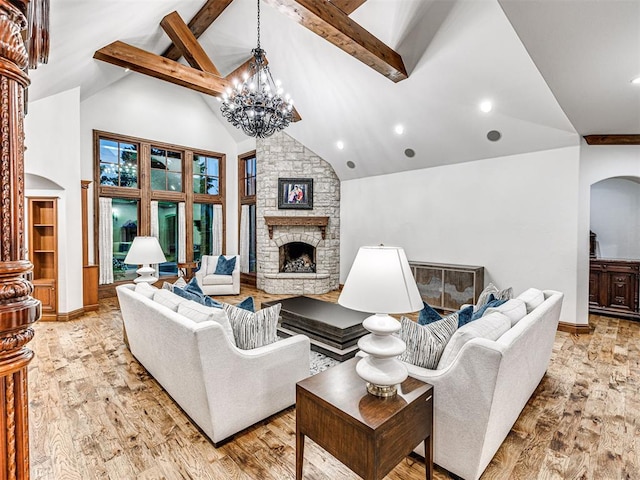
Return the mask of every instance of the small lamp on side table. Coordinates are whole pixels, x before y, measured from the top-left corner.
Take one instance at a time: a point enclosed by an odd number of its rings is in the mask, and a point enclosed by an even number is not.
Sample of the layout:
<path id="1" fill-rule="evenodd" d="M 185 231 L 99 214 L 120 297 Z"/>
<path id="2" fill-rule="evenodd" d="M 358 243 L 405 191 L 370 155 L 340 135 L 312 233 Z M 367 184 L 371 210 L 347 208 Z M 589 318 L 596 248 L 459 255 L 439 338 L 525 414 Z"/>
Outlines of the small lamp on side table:
<path id="1" fill-rule="evenodd" d="M 377 396 L 386 397 L 396 395 L 397 385 L 403 382 L 408 375 L 405 365 L 396 357 L 404 352 L 406 348 L 405 342 L 392 334 L 400 330 L 400 323 L 388 313 L 398 314 L 420 311 L 423 307 L 422 300 L 403 249 L 399 247 L 367 246 L 359 249 L 338 301 L 343 307 L 374 314 L 363 321 L 363 327 L 372 333 L 359 339 L 358 347 L 370 355 L 357 362 L 356 373 L 367 382 L 367 392 Z"/>
<path id="2" fill-rule="evenodd" d="M 125 264 L 143 265 L 136 271 L 139 276 L 133 281 L 136 283 L 144 282 L 151 283 L 157 282 L 158 278 L 154 276 L 155 270 L 151 265 L 153 264 L 166 262 L 166 258 L 162 250 L 156 237 L 150 236 L 137 236 L 134 239 L 124 261 Z"/>

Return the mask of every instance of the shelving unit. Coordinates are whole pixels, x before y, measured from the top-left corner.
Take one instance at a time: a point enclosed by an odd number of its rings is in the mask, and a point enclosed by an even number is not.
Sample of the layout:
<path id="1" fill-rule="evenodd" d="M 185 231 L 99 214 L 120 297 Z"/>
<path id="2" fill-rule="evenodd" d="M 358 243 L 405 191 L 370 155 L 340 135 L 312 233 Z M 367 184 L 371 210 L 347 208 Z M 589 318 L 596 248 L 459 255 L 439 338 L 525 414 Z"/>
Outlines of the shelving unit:
<path id="1" fill-rule="evenodd" d="M 28 199 L 29 225 L 28 235 L 29 239 L 29 258 L 33 265 L 32 280 L 34 287 L 34 297 L 42 302 L 42 320 L 57 320 L 57 279 L 58 275 L 57 256 L 57 198 L 51 198 L 33 197 Z"/>

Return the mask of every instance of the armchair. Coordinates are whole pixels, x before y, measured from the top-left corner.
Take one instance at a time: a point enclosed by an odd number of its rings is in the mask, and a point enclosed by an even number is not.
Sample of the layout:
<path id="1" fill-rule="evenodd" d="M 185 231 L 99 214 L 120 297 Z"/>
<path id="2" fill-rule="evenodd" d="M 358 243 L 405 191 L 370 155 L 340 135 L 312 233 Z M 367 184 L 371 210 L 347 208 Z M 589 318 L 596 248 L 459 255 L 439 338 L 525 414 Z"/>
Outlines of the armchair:
<path id="1" fill-rule="evenodd" d="M 195 274 L 198 284 L 205 295 L 238 295 L 240 292 L 240 260 L 238 255 L 235 255 L 236 261 L 234 269 L 231 275 L 216 275 L 215 272 L 219 256 L 204 255 L 201 259 L 201 267 Z M 225 256 L 225 258 L 229 258 L 233 256 Z"/>

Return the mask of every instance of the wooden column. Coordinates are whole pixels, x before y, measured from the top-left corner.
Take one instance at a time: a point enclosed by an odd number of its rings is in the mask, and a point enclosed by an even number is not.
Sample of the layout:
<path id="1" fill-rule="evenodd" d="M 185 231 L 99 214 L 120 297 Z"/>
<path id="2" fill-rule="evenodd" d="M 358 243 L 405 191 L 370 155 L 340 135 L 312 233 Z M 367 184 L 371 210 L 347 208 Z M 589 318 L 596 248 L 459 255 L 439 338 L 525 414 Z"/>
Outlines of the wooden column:
<path id="1" fill-rule="evenodd" d="M 27 366 L 34 353 L 25 347 L 34 336 L 31 325 L 40 318 L 40 302 L 31 297 L 33 287 L 24 277 L 31 269 L 31 263 L 25 259 L 24 232 L 24 134 L 23 125 L 25 90 L 29 83 L 28 77 L 22 70 L 26 68 L 28 59 L 21 32 L 26 28 L 25 15 L 29 0 L 0 0 L 0 192 L 0 363 L 0 480 L 21 480 L 29 478 L 29 463 Z"/>

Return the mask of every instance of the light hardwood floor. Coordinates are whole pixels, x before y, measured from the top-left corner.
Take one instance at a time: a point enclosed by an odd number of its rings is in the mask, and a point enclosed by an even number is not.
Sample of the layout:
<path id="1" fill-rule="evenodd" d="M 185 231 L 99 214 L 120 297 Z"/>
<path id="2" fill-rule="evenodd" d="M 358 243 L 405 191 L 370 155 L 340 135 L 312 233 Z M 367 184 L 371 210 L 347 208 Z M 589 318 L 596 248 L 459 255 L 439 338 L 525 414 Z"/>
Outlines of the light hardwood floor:
<path id="1" fill-rule="evenodd" d="M 122 322 L 116 298 L 102 300 L 98 311 L 66 323 L 36 323 L 36 337 L 30 344 L 36 355 L 29 368 L 30 438 L 32 479 L 72 479 L 293 479 L 295 470 L 295 411 L 292 407 L 236 435 L 235 439 L 217 449 L 199 432 L 181 410 L 130 354 L 122 342 Z M 640 479 L 640 323 L 600 316 L 591 316 L 594 334 L 578 336 L 557 332 L 550 368 L 504 443 L 483 475 L 482 479 L 590 479 L 599 480 Z M 304 479 L 331 480 L 359 478 L 309 440 L 305 449 Z M 386 478 L 397 480 L 425 479 L 424 465 L 410 456 L 398 465 Z M 282 298 L 244 287 L 240 297 L 224 297 L 233 304 L 251 294 L 259 302 Z M 445 471 L 436 468 L 435 478 L 440 480 L 450 478 Z M 316 297 L 335 302 L 337 292 Z"/>

